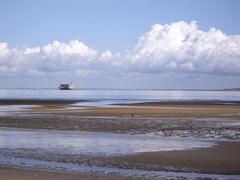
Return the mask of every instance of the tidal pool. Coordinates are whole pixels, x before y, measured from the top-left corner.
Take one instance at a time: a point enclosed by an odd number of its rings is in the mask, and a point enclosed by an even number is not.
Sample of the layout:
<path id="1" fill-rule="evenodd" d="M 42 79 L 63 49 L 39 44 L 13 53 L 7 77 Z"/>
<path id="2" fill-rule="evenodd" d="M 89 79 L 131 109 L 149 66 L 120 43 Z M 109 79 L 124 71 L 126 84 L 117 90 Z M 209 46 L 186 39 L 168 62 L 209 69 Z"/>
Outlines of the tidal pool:
<path id="1" fill-rule="evenodd" d="M 133 134 L 135 135 L 125 134 L 104 133 L 92 132 L 62 131 L 50 130 L 21 129 L 15 128 L 0 128 L 0 165 L 7 166 L 14 166 L 50 170 L 56 170 L 73 172 L 88 173 L 112 174 L 113 173 L 129 176 L 154 177 L 154 178 L 171 177 L 188 179 L 199 178 L 226 179 L 238 179 L 240 175 L 228 175 L 206 174 L 187 172 L 155 171 L 139 169 L 128 169 L 105 166 L 91 165 L 85 163 L 63 162 L 52 159 L 47 154 L 51 153 L 57 156 L 62 156 L 67 158 L 67 155 L 94 156 L 92 157 L 110 156 L 130 154 L 145 152 L 181 150 L 197 148 L 204 148 L 213 146 L 216 142 L 213 140 L 209 140 L 198 138 L 168 137 L 164 137 L 159 135 L 145 134 Z M 23 153 L 34 152 L 34 155 L 30 155 L 22 156 Z"/>
<path id="2" fill-rule="evenodd" d="M 21 148 L 30 149 L 41 149 L 45 151 L 52 152 L 60 154 L 83 154 L 106 155 L 129 154 L 145 152 L 162 151 L 181 150 L 197 148 L 210 147 L 216 144 L 212 141 L 197 138 L 169 137 L 164 137 L 159 135 L 143 134 L 136 134 L 132 135 L 128 134 L 101 133 L 99 132 L 88 132 L 66 131 L 44 130 L 23 129 L 11 128 L 0 128 L 0 148 L 8 148 L 13 150 Z"/>

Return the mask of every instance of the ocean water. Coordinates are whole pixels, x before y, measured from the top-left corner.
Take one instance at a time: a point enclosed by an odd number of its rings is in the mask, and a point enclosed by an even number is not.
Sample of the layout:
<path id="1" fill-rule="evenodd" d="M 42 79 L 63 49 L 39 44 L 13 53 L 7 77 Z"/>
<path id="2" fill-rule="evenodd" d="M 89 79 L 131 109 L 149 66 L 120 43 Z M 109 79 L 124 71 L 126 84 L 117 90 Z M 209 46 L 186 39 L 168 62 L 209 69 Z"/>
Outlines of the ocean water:
<path id="1" fill-rule="evenodd" d="M 231 101 L 240 101 L 240 91 L 199 91 L 193 90 L 195 91 L 185 90 L 90 90 L 92 89 L 86 90 L 87 89 L 81 90 L 82 89 L 76 90 L 66 91 L 55 89 L 0 89 L 0 99 L 62 99 L 85 100 L 89 100 L 96 101 L 100 100 L 123 101 L 167 101 L 190 100 L 208 100 Z"/>

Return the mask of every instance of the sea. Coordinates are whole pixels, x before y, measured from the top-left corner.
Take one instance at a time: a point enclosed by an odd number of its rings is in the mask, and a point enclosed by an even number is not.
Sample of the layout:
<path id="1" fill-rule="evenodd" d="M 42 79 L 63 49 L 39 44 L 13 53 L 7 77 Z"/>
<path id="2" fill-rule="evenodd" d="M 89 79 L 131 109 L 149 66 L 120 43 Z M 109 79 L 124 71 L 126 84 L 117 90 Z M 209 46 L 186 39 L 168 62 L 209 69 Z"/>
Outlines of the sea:
<path id="1" fill-rule="evenodd" d="M 62 99 L 75 100 L 104 101 L 110 100 L 111 101 L 172 101 L 187 101 L 191 100 L 202 101 L 240 101 L 240 91 L 222 90 L 136 90 L 114 89 L 80 89 L 70 90 L 48 89 L 0 89 L 0 99 L 28 99 L 51 100 Z"/>

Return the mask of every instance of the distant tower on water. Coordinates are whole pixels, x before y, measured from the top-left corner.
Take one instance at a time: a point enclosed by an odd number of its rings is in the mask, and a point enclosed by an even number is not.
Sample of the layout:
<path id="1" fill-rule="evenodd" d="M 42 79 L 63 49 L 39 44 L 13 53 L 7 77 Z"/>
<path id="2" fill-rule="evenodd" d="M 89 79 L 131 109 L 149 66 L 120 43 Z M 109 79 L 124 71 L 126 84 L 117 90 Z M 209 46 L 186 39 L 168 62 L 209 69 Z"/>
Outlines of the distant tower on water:
<path id="1" fill-rule="evenodd" d="M 73 90 L 74 88 L 72 81 L 70 84 L 60 84 L 59 89 L 62 90 Z"/>

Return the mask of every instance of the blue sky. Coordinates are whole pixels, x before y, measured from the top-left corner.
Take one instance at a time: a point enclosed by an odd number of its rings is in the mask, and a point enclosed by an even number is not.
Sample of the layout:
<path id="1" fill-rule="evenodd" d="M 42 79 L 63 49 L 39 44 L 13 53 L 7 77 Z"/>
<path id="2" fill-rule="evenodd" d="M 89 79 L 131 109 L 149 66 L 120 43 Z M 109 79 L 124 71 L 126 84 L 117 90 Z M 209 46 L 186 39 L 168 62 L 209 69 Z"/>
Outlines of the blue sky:
<path id="1" fill-rule="evenodd" d="M 73 81 L 76 86 L 82 88 L 183 88 L 192 89 L 215 88 L 228 88 L 240 86 L 240 9 L 240 0 L 117 0 L 43 0 L 39 1 L 27 0 L 0 0 L 0 87 L 20 87 L 26 84 L 30 87 L 57 87 L 59 83 Z"/>
<path id="2" fill-rule="evenodd" d="M 164 24 L 174 22 L 181 20 L 189 22 L 195 19 L 202 30 L 207 30 L 211 27 L 215 27 L 230 35 L 240 33 L 240 25 L 239 21 L 240 13 L 239 9 L 240 5 L 240 1 L 236 0 L 144 0 L 123 0 L 119 1 L 115 0 L 60 0 L 43 0 L 39 1 L 25 0 L 0 0 L 0 17 L 1 21 L 0 38 L 1 41 L 8 42 L 11 47 L 20 46 L 36 46 L 45 44 L 55 40 L 66 42 L 77 38 L 94 48 L 100 50 L 104 50 L 109 49 L 114 52 L 124 50 L 132 46 L 138 37 L 149 29 L 150 26 L 156 23 Z"/>

